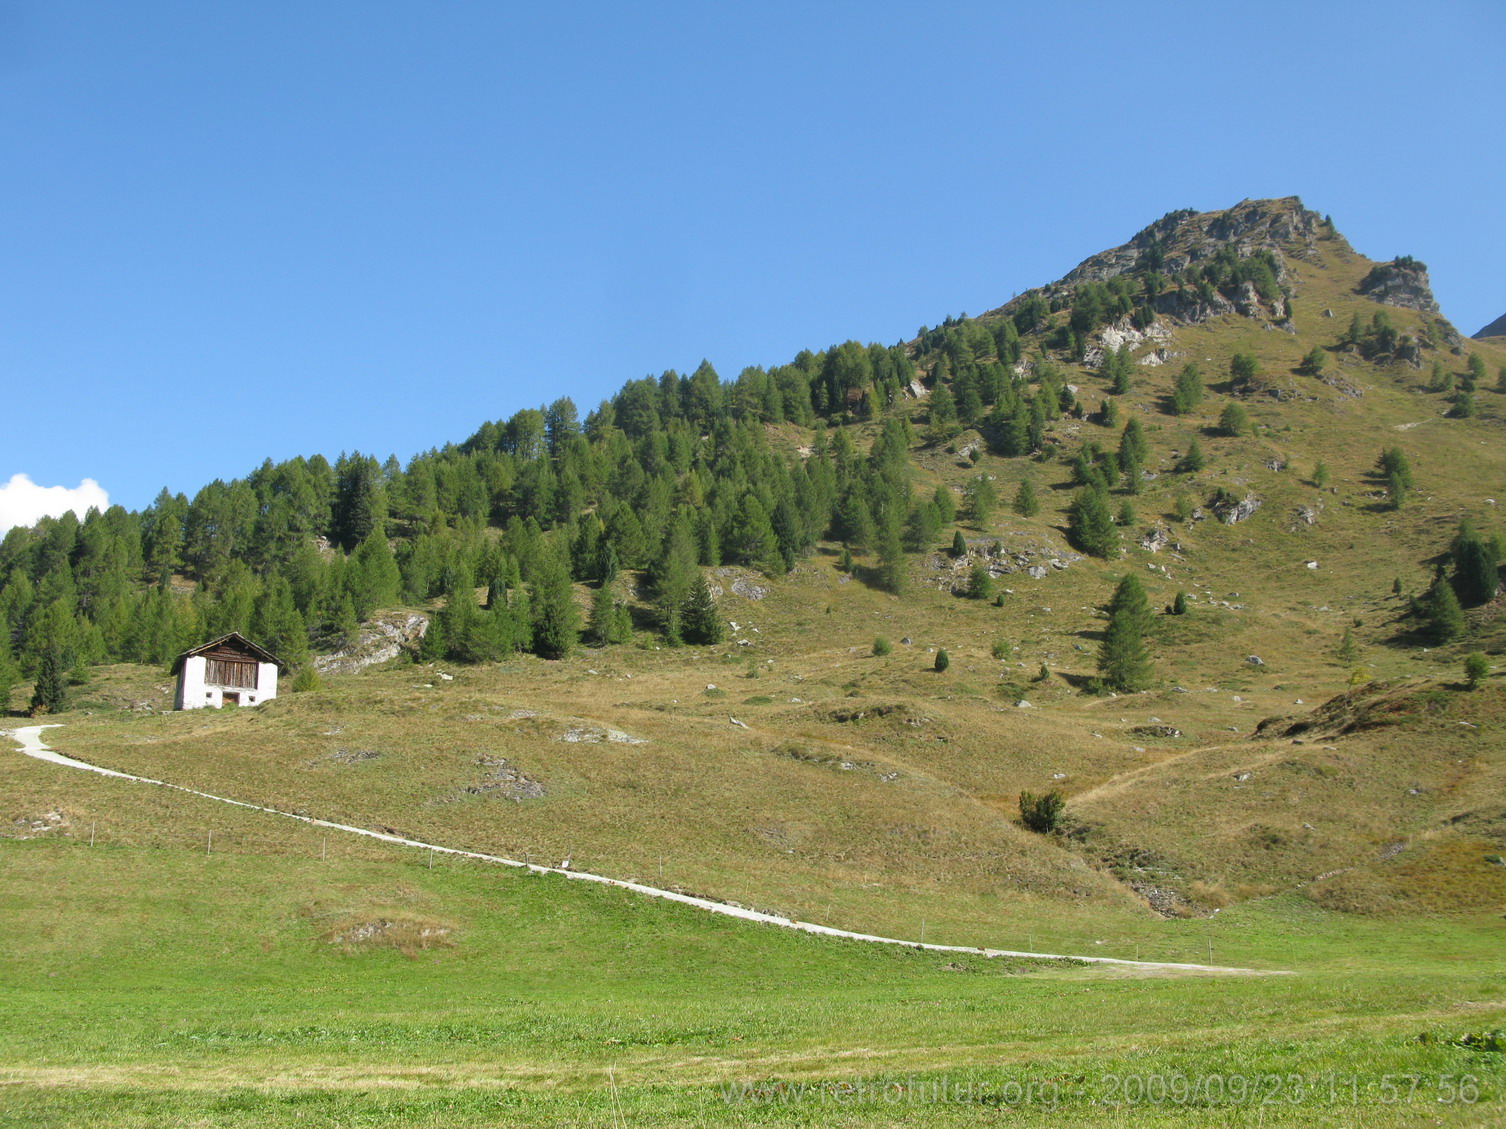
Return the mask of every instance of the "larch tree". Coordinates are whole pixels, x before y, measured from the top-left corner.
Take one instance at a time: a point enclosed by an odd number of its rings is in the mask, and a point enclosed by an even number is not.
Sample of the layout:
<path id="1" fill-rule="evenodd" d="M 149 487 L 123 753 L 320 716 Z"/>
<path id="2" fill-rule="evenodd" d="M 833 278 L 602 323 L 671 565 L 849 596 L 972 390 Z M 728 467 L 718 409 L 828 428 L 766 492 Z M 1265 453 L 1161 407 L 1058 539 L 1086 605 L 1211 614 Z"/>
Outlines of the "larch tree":
<path id="1" fill-rule="evenodd" d="M 531 612 L 534 653 L 548 659 L 561 659 L 569 657 L 578 642 L 580 627 L 568 570 L 555 552 L 546 550 L 541 554 L 532 584 Z"/>
<path id="2" fill-rule="evenodd" d="M 1013 510 L 1022 517 L 1033 517 L 1039 512 L 1040 506 L 1033 483 L 1028 477 L 1021 480 L 1016 490 L 1013 501 Z"/>
<path id="3" fill-rule="evenodd" d="M 68 664 L 64 661 L 64 657 L 56 648 L 49 648 L 41 658 L 29 707 L 29 711 L 32 717 L 60 712 L 65 708 L 67 696 Z"/>
<path id="4" fill-rule="evenodd" d="M 1152 667 L 1144 636 L 1150 620 L 1149 604 L 1144 589 L 1136 575 L 1130 573 L 1120 582 L 1109 605 L 1109 621 L 1098 653 L 1097 668 L 1105 686 L 1118 692 L 1127 693 L 1144 689 L 1151 683 Z"/>
<path id="5" fill-rule="evenodd" d="M 1119 535 L 1106 493 L 1096 486 L 1086 486 L 1078 491 L 1069 510 L 1068 539 L 1078 548 L 1091 555 L 1107 559 L 1118 555 Z"/>
<path id="6" fill-rule="evenodd" d="M 724 639 L 724 628 L 713 596 L 704 575 L 698 571 L 692 584 L 683 609 L 683 634 L 687 642 L 705 645 L 719 643 Z"/>

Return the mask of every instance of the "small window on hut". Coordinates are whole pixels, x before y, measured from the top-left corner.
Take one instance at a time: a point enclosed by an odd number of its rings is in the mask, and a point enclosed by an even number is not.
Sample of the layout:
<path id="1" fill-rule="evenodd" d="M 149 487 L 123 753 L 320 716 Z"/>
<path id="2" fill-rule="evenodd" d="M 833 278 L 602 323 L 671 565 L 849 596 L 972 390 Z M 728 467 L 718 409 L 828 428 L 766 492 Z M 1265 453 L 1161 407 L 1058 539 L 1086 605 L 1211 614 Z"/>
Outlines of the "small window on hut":
<path id="1" fill-rule="evenodd" d="M 258 664 L 253 661 L 246 661 L 216 658 L 207 659 L 206 682 L 213 685 L 252 689 L 256 688 Z"/>

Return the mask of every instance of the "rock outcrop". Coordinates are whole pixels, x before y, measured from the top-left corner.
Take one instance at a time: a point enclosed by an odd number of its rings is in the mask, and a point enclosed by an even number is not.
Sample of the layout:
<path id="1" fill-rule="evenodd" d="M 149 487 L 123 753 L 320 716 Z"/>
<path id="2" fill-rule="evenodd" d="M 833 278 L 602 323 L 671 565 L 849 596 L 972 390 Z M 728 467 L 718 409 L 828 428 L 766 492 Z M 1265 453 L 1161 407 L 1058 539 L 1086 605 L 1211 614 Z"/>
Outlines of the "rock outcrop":
<path id="1" fill-rule="evenodd" d="M 1323 217 L 1305 208 L 1297 197 L 1268 200 L 1246 200 L 1226 210 L 1202 213 L 1189 209 L 1171 213 L 1137 233 L 1128 243 L 1088 258 L 1057 282 L 1021 295 L 983 316 L 1011 313 L 1032 298 L 1045 298 L 1057 309 L 1080 284 L 1106 281 L 1151 265 L 1169 279 L 1210 260 L 1228 246 L 1242 259 L 1267 252 L 1278 284 L 1288 283 L 1287 259 L 1318 262 L 1318 240 L 1333 234 Z M 1285 328 L 1288 315 L 1285 294 L 1258 296 L 1252 286 L 1242 285 L 1233 297 L 1206 285 L 1200 287 L 1173 285 L 1156 295 L 1151 304 L 1156 314 L 1174 325 L 1194 325 L 1232 312 L 1268 320 Z"/>
<path id="2" fill-rule="evenodd" d="M 1377 264 L 1360 283 L 1357 292 L 1383 304 L 1434 314 L 1439 313 L 1439 307 L 1432 294 L 1425 264 L 1404 255 L 1389 263 Z"/>
<path id="3" fill-rule="evenodd" d="M 1252 494 L 1247 494 L 1242 500 L 1230 497 L 1215 500 L 1211 507 L 1219 521 L 1225 524 L 1234 524 L 1247 519 L 1261 506 L 1262 500 Z"/>
<path id="4" fill-rule="evenodd" d="M 406 647 L 416 646 L 426 633 L 429 625 L 429 618 L 416 612 L 395 612 L 382 614 L 362 625 L 355 640 L 347 646 L 332 653 L 316 656 L 313 661 L 315 669 L 322 674 L 333 673 L 348 674 L 394 658 Z"/>

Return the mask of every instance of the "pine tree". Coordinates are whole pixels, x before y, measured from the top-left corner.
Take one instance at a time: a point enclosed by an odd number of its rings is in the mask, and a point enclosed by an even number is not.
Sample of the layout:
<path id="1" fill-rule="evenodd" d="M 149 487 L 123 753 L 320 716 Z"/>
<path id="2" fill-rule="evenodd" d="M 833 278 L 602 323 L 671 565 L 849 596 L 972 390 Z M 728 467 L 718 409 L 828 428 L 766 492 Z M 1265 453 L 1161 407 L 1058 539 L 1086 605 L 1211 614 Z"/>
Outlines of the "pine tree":
<path id="1" fill-rule="evenodd" d="M 696 552 L 688 516 L 682 511 L 673 522 L 661 551 L 650 570 L 650 579 L 654 596 L 654 605 L 667 642 L 674 647 L 683 641 L 683 613 L 695 579 L 699 575 Z"/>
<path id="2" fill-rule="evenodd" d="M 352 556 L 347 578 L 358 618 L 365 620 L 378 608 L 389 606 L 397 600 L 401 585 L 400 572 L 384 532 L 374 528 L 361 542 Z"/>
<path id="3" fill-rule="evenodd" d="M 50 648 L 42 655 L 29 708 L 32 717 L 61 712 L 66 707 L 68 672 L 68 665 L 63 661 L 64 657 L 56 648 Z"/>
<path id="4" fill-rule="evenodd" d="M 12 659 L 8 627 L 4 619 L 0 616 L 0 717 L 8 714 L 12 690 L 18 679 L 18 673 Z"/>
<path id="5" fill-rule="evenodd" d="M 1466 656 L 1464 663 L 1464 671 L 1468 688 L 1473 691 L 1489 675 L 1489 661 L 1483 653 L 1476 652 Z"/>
<path id="6" fill-rule="evenodd" d="M 1109 507 L 1107 495 L 1099 489 L 1089 485 L 1078 491 L 1069 510 L 1068 539 L 1078 548 L 1091 555 L 1107 559 L 1118 555 L 1118 533 Z"/>
<path id="7" fill-rule="evenodd" d="M 774 575 L 783 571 L 783 559 L 780 554 L 777 540 L 766 508 L 750 489 L 741 498 L 723 538 L 723 548 L 729 559 Z"/>
<path id="8" fill-rule="evenodd" d="M 1132 458 L 1137 464 L 1142 465 L 1148 460 L 1150 455 L 1149 444 L 1139 419 L 1131 417 L 1122 432 L 1118 451 L 1119 459 L 1122 467 L 1127 458 Z"/>
<path id="9" fill-rule="evenodd" d="M 1243 407 L 1239 403 L 1229 402 L 1220 414 L 1219 429 L 1225 436 L 1236 437 L 1244 435 L 1249 427 L 1248 415 Z"/>
<path id="10" fill-rule="evenodd" d="M 684 636 L 687 642 L 701 644 L 713 644 L 721 642 L 724 637 L 722 621 L 719 616 L 716 604 L 704 575 L 698 573 L 693 582 L 683 610 Z"/>
<path id="11" fill-rule="evenodd" d="M 928 401 L 928 436 L 931 442 L 944 442 L 957 434 L 960 428 L 957 422 L 957 407 L 951 391 L 943 381 L 938 379 Z"/>
<path id="12" fill-rule="evenodd" d="M 1235 353 L 1231 359 L 1230 366 L 1231 385 L 1235 393 L 1246 392 L 1258 373 L 1258 360 L 1251 354 Z"/>
<path id="13" fill-rule="evenodd" d="M 1110 391 L 1116 395 L 1126 394 L 1130 391 L 1133 372 L 1133 362 L 1127 342 L 1111 353 L 1106 353 L 1100 372 L 1110 381 Z"/>
<path id="14" fill-rule="evenodd" d="M 1464 385 L 1464 391 L 1472 391 L 1485 380 L 1487 373 L 1486 365 L 1483 358 L 1476 352 L 1471 352 L 1468 357 L 1467 368 L 1467 375 Z"/>
<path id="15" fill-rule="evenodd" d="M 1315 487 L 1322 489 L 1326 487 L 1330 479 L 1330 473 L 1324 461 L 1320 460 L 1315 465 L 1312 476 L 1312 482 Z"/>
<path id="16" fill-rule="evenodd" d="M 1113 399 L 1108 399 L 1101 402 L 1100 409 L 1098 413 L 1098 422 L 1107 428 L 1113 429 L 1118 427 L 1119 421 L 1119 409 L 1117 401 Z"/>
<path id="17" fill-rule="evenodd" d="M 617 578 L 620 568 L 617 552 L 610 542 L 603 540 L 598 545 L 595 573 L 596 578 L 603 587 L 610 587 Z"/>
<path id="18" fill-rule="evenodd" d="M 1350 323 L 1340 341 L 1341 345 L 1347 347 L 1358 347 L 1362 345 L 1365 335 L 1365 329 L 1363 319 L 1357 311 L 1352 316 Z"/>
<path id="19" fill-rule="evenodd" d="M 1462 609 L 1452 587 L 1444 581 L 1436 579 L 1420 602 L 1425 631 L 1434 643 L 1442 645 L 1453 641 L 1463 635 L 1466 625 Z"/>
<path id="20" fill-rule="evenodd" d="M 1028 477 L 1021 480 L 1014 496 L 1013 507 L 1016 513 L 1025 517 L 1033 517 L 1040 511 L 1040 505 L 1032 482 Z"/>
<path id="21" fill-rule="evenodd" d="M 338 650 L 354 642 L 359 632 L 360 625 L 349 593 L 345 592 L 339 597 L 334 606 L 332 614 L 327 624 L 327 641 Z"/>
<path id="22" fill-rule="evenodd" d="M 1377 460 L 1377 467 L 1381 474 L 1390 480 L 1394 476 L 1404 488 L 1410 490 L 1414 484 L 1411 466 L 1405 452 L 1398 447 L 1384 448 Z"/>
<path id="23" fill-rule="evenodd" d="M 964 490 L 973 524 L 980 529 L 986 527 L 997 501 L 997 495 L 992 481 L 988 475 L 979 475 L 968 482 Z"/>
<path id="24" fill-rule="evenodd" d="M 1358 646 L 1353 634 L 1352 628 L 1346 627 L 1339 646 L 1335 654 L 1337 661 L 1344 666 L 1353 666 L 1358 659 L 1360 654 Z"/>
<path id="25" fill-rule="evenodd" d="M 969 598 L 980 600 L 987 600 L 992 598 L 994 594 L 994 583 L 987 565 L 980 562 L 970 568 L 969 578 L 966 593 Z"/>
<path id="26" fill-rule="evenodd" d="M 938 484 L 932 498 L 940 523 L 944 525 L 956 520 L 956 506 L 952 491 L 944 484 Z"/>
<path id="27" fill-rule="evenodd" d="M 879 560 L 877 581 L 880 588 L 897 595 L 903 594 L 906 587 L 906 562 L 897 522 L 887 519 L 879 535 L 878 556 Z"/>
<path id="28" fill-rule="evenodd" d="M 1409 478 L 1398 470 L 1391 470 L 1386 477 L 1389 509 L 1398 510 L 1404 506 L 1408 496 L 1409 486 Z"/>
<path id="29" fill-rule="evenodd" d="M 376 460 L 357 452 L 350 456 L 342 456 L 336 467 L 337 484 L 333 510 L 333 535 L 346 551 L 356 548 L 372 531 L 383 532 L 387 513 L 387 502 L 380 468 Z"/>
<path id="30" fill-rule="evenodd" d="M 546 549 L 541 556 L 532 584 L 531 619 L 534 652 L 545 659 L 566 659 L 573 651 L 579 638 L 579 618 L 567 569 L 554 552 Z"/>
<path id="31" fill-rule="evenodd" d="M 948 653 L 945 648 L 939 648 L 936 654 L 933 665 L 936 672 L 944 672 L 949 668 L 950 662 Z"/>
<path id="32" fill-rule="evenodd" d="M 1499 577 L 1497 565 L 1491 546 L 1467 526 L 1463 526 L 1451 550 L 1453 565 L 1452 585 L 1461 605 L 1465 607 L 1479 606 L 1494 598 L 1499 588 Z"/>
<path id="33" fill-rule="evenodd" d="M 1310 376 L 1320 376 L 1326 365 L 1326 353 L 1321 346 L 1315 345 L 1305 356 L 1299 367 L 1299 373 Z"/>
<path id="34" fill-rule="evenodd" d="M 1141 690 L 1150 685 L 1152 667 L 1143 635 L 1150 619 L 1149 606 L 1143 586 L 1134 574 L 1125 577 L 1117 587 L 1109 607 L 1109 620 L 1098 655 L 1097 668 L 1107 688 L 1126 693 Z"/>
<path id="35" fill-rule="evenodd" d="M 419 644 L 419 658 L 425 661 L 437 661 L 446 657 L 446 641 L 444 637 L 443 622 L 438 615 L 431 618 Z"/>
<path id="36" fill-rule="evenodd" d="M 1195 473 L 1202 470 L 1206 464 L 1205 458 L 1201 449 L 1198 439 L 1194 436 L 1190 441 L 1187 451 L 1178 462 L 1178 470 L 1184 473 Z"/>
<path id="37" fill-rule="evenodd" d="M 602 583 L 593 594 L 586 631 L 588 640 L 595 646 L 605 646 L 618 641 L 614 636 L 617 619 L 615 597 L 612 585 Z"/>
<path id="38" fill-rule="evenodd" d="M 910 552 L 926 552 L 932 548 L 941 524 L 941 518 L 934 503 L 927 501 L 914 503 L 906 520 L 904 538 L 905 546 Z"/>
<path id="39" fill-rule="evenodd" d="M 955 559 L 965 556 L 967 552 L 966 543 L 961 530 L 955 531 L 951 547 L 951 556 Z"/>
<path id="40" fill-rule="evenodd" d="M 871 509 L 861 490 L 851 489 L 839 509 L 838 522 L 842 539 L 855 553 L 864 553 L 872 549 L 876 542 L 876 529 Z"/>

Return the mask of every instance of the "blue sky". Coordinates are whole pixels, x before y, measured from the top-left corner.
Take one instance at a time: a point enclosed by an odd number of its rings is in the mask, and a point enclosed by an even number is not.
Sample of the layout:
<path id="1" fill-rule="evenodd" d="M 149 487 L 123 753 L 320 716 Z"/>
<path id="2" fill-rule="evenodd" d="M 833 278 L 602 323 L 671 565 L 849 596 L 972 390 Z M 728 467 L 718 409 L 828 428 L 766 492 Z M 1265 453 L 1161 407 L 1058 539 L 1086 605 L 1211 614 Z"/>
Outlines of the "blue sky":
<path id="1" fill-rule="evenodd" d="M 1444 312 L 1468 334 L 1506 310 L 1506 226 L 1500 201 L 1506 7 L 1497 3 L 1144 4 L 640 3 L 100 3 L 0 0 L 0 369 L 7 426 L 0 477 L 69 488 L 90 477 L 128 508 L 299 453 L 412 453 L 466 437 L 482 422 L 568 394 L 585 412 L 628 379 L 710 360 L 723 377 L 850 338 L 894 343 L 956 311 L 978 312 L 1059 275 L 1175 207 L 1222 208 L 1246 197 L 1300 195 L 1373 258 L 1409 253 L 1427 261 Z"/>

